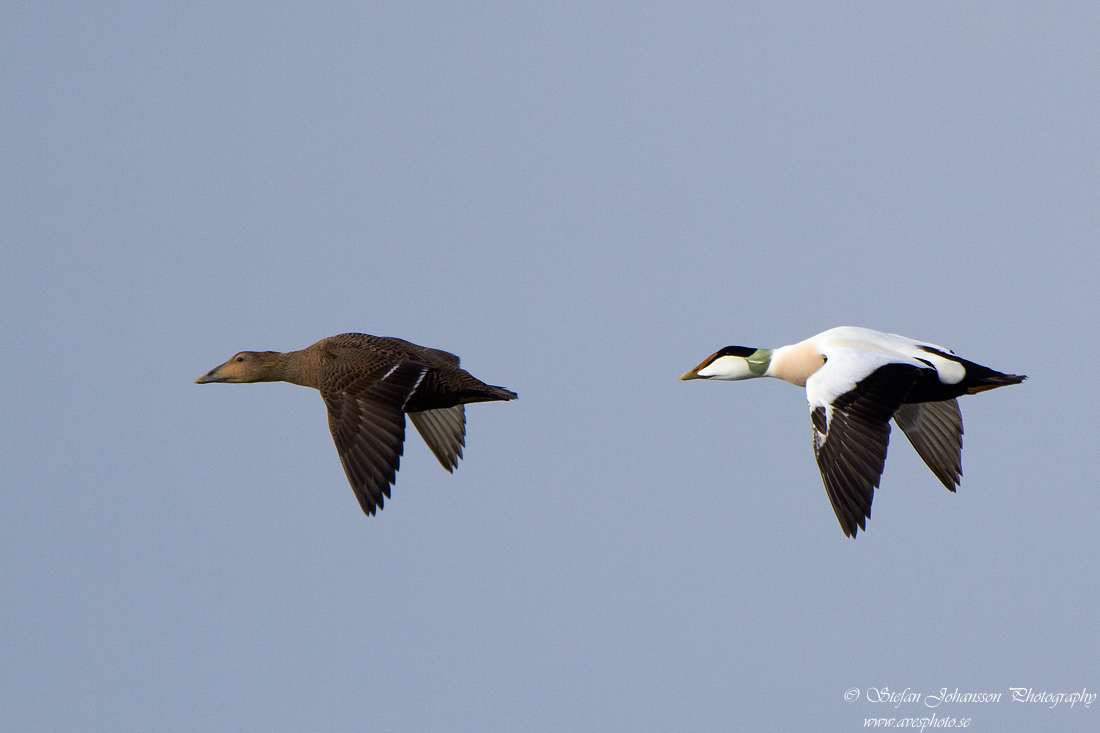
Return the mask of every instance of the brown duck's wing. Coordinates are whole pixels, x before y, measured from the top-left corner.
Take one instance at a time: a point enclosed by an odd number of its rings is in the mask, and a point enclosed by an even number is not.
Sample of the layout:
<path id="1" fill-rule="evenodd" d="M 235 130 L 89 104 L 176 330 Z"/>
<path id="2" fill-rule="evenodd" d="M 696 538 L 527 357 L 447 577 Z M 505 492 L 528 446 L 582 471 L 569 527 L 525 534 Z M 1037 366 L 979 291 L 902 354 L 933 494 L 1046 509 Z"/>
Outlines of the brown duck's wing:
<path id="1" fill-rule="evenodd" d="M 944 401 L 904 404 L 894 413 L 894 420 L 903 431 L 921 458 L 948 490 L 954 492 L 962 474 L 961 458 L 963 427 L 961 415 L 956 398 Z"/>
<path id="2" fill-rule="evenodd" d="M 318 386 L 328 409 L 329 424 L 340 459 L 350 483 L 365 513 L 371 515 L 383 507 L 384 499 L 390 497 L 390 486 L 394 484 L 402 453 L 405 431 L 403 407 L 426 374 L 428 367 L 416 362 L 390 362 L 374 359 L 365 362 L 339 358 L 320 369 Z"/>
<path id="3" fill-rule="evenodd" d="M 422 348 L 425 353 L 425 360 L 432 362 L 436 362 L 455 367 L 460 367 L 460 358 L 455 354 L 445 351 L 437 349 L 425 347 L 417 347 Z"/>
<path id="4" fill-rule="evenodd" d="M 431 365 L 440 364 L 457 367 L 461 364 L 457 355 L 441 350 L 423 346 L 395 337 L 382 337 L 358 333 L 346 333 L 324 339 L 329 348 L 334 347 L 362 351 L 360 357 L 371 358 L 375 356 L 395 360 L 411 359 Z"/>
<path id="5" fill-rule="evenodd" d="M 451 472 L 456 468 L 461 457 L 464 445 L 465 421 L 464 406 L 460 404 L 451 407 L 424 411 L 407 412 L 408 416 L 428 446 L 444 468 Z"/>

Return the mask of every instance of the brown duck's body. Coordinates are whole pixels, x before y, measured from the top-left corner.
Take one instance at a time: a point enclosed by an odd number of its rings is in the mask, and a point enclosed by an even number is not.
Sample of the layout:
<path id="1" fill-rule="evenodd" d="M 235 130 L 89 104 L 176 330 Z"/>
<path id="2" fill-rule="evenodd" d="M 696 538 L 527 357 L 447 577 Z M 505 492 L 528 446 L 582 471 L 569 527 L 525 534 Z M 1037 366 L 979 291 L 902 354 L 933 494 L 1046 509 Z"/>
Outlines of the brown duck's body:
<path id="1" fill-rule="evenodd" d="M 460 368 L 457 355 L 394 338 L 348 333 L 326 338 L 304 349 L 292 352 L 242 352 L 198 379 L 195 383 L 283 381 L 320 390 L 328 410 L 329 424 L 343 467 L 365 513 L 372 515 L 381 508 L 395 481 L 404 440 L 404 418 L 407 414 L 441 464 L 452 472 L 462 455 L 465 435 L 464 403 L 515 399 L 517 394 L 504 388 L 485 384 Z"/>

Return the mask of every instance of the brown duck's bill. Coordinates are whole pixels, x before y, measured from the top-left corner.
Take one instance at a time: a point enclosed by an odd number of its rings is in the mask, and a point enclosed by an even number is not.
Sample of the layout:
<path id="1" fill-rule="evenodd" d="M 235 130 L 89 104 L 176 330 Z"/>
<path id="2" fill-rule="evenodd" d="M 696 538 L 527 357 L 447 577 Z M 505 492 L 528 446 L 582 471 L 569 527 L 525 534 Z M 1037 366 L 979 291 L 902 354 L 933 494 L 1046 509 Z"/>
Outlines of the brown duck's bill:
<path id="1" fill-rule="evenodd" d="M 218 371 L 225 365 L 221 365 L 213 369 L 195 380 L 194 384 L 219 383 L 228 381 L 228 378 L 223 376 L 218 376 Z"/>

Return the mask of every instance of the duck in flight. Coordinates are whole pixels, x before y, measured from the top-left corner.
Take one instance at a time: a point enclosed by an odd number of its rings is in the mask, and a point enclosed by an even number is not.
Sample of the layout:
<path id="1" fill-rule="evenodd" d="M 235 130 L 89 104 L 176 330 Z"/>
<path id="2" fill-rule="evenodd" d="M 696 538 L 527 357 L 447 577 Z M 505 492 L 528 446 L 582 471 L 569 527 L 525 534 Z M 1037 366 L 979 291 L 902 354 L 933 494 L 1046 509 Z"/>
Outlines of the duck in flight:
<path id="1" fill-rule="evenodd" d="M 197 384 L 281 381 L 318 389 L 327 407 L 329 425 L 342 465 L 363 511 L 369 516 L 381 509 L 394 484 L 405 437 L 405 418 L 407 414 L 439 462 L 451 473 L 457 466 L 465 443 L 465 403 L 516 399 L 516 393 L 501 387 L 484 384 L 459 367 L 459 357 L 445 351 L 420 346 L 400 339 L 348 332 L 322 340 L 302 350 L 285 353 L 244 351 L 195 380 Z"/>
<path id="2" fill-rule="evenodd" d="M 886 458 L 891 417 L 904 432 L 922 459 L 948 490 L 954 492 L 962 474 L 961 461 L 963 425 L 956 397 L 1023 382 L 1026 376 L 1005 374 L 960 358 L 946 348 L 895 335 L 858 327 L 837 327 L 792 345 L 769 350 L 735 346 L 725 347 L 679 378 L 683 380 L 708 379 L 732 381 L 770 376 L 806 388 L 811 415 L 815 456 L 831 503 L 844 533 L 853 538 L 869 518 L 874 490 L 878 487 Z"/>

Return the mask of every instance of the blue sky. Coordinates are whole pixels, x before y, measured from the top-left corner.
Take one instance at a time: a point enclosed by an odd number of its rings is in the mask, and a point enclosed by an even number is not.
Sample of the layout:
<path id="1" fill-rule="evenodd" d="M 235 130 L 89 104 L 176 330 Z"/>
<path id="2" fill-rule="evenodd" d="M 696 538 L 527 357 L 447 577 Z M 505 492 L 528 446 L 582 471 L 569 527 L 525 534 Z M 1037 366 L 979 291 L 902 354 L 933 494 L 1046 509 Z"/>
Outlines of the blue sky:
<path id="1" fill-rule="evenodd" d="M 861 728 L 867 716 L 969 716 L 972 730 L 1084 730 L 1099 724 L 1100 700 L 1087 708 L 1011 703 L 1009 689 L 1100 691 L 1094 609 L 1100 603 L 1095 385 L 1100 221 L 1100 10 L 1089 4 L 700 4 L 187 5 L 6 5 L 1 11 L 0 384 L 0 727 L 12 730 L 772 730 Z M 960 401 L 966 426 L 962 489 L 949 495 L 896 432 L 867 533 L 843 537 L 815 468 L 804 392 L 778 382 L 678 383 L 677 376 L 725 344 L 778 347 L 837 325 L 862 325 L 931 341 L 1028 382 Z M 476 377 L 518 391 L 518 402 L 470 406 L 466 460 L 449 476 L 411 430 L 392 500 L 376 518 L 363 517 L 339 465 L 318 393 L 289 385 L 195 386 L 192 380 L 241 349 L 290 351 L 345 330 L 391 335 L 455 352 Z M 999 704 L 887 705 L 867 701 L 867 689 L 1003 693 Z"/>

